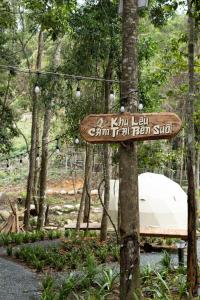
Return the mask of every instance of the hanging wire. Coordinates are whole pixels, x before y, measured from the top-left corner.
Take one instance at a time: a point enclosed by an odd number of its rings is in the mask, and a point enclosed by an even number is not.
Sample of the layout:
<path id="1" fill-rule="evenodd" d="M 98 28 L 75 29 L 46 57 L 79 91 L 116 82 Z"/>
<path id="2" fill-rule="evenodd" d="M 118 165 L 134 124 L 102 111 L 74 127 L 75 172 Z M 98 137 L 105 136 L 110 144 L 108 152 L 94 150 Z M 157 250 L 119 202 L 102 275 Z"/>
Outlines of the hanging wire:
<path id="1" fill-rule="evenodd" d="M 0 162 L 5 162 L 5 161 L 9 162 L 9 160 L 15 159 L 19 157 L 20 154 L 21 159 L 29 154 L 29 151 L 25 151 L 25 152 L 15 155 L 12 155 L 4 159 L 1 159 Z M 60 139 L 66 136 L 66 134 L 63 134 L 56 138 L 51 140 L 50 141 L 45 143 L 45 145 L 52 144 L 50 143 L 55 143 L 55 140 L 56 142 L 58 138 Z M 41 146 L 38 146 L 37 149 L 38 153 L 36 154 L 39 154 L 39 150 L 41 149 Z M 34 151 L 36 149 L 35 147 Z"/>
<path id="2" fill-rule="evenodd" d="M 40 75 L 53 75 L 57 76 L 70 78 L 78 80 L 85 80 L 98 81 L 114 83 L 125 83 L 125 81 L 123 81 L 107 79 L 99 77 L 93 77 L 77 75 L 65 73 L 61 73 L 48 71 L 40 71 Z M 28 74 L 38 74 L 38 71 L 25 69 L 20 68 L 16 66 L 15 66 L 0 64 L 0 68 L 8 70 L 12 69 L 18 72 Z M 130 80 L 129 82 L 131 82 Z"/>

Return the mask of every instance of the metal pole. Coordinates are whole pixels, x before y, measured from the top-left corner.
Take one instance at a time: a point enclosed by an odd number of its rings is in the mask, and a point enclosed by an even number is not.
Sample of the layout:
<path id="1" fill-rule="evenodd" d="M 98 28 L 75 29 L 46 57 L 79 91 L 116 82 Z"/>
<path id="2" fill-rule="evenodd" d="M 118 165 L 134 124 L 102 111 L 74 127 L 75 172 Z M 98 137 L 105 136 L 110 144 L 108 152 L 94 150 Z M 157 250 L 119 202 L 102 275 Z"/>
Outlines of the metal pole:
<path id="1" fill-rule="evenodd" d="M 180 267 L 184 266 L 184 248 L 178 248 L 178 259 L 179 267 Z"/>

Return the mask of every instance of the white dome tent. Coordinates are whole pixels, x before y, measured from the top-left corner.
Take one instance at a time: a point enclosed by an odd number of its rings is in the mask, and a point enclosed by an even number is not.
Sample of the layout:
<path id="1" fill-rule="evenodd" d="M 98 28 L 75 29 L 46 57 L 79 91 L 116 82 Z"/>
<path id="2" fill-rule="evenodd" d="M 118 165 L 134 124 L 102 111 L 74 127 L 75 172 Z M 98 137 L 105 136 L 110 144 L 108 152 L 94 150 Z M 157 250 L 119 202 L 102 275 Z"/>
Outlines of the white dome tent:
<path id="1" fill-rule="evenodd" d="M 187 230 L 187 195 L 179 185 L 164 175 L 151 173 L 143 173 L 138 176 L 139 196 L 140 225 L 141 228 L 171 229 L 177 230 Z M 109 212 L 114 222 L 117 223 L 117 219 L 119 187 L 119 180 L 111 180 L 110 201 Z"/>

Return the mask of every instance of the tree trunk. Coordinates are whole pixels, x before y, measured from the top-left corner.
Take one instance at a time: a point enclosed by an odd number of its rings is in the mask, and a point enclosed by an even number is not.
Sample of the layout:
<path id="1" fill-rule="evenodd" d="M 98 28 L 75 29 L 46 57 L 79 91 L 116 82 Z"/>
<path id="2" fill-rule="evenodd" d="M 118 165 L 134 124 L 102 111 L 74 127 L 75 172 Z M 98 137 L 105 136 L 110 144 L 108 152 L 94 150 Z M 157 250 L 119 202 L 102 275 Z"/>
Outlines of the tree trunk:
<path id="1" fill-rule="evenodd" d="M 27 230 L 29 225 L 30 210 L 30 206 L 32 198 L 34 179 L 35 164 L 37 148 L 36 145 L 36 133 L 37 129 L 38 111 L 38 94 L 36 94 L 33 90 L 32 103 L 32 118 L 31 139 L 31 146 L 29 156 L 29 173 L 27 183 L 27 193 L 25 203 L 24 224 L 25 230 Z M 36 69 L 38 72 L 41 68 L 41 64 L 43 48 L 43 32 L 40 30 L 38 38 L 38 48 L 36 65 Z"/>
<path id="2" fill-rule="evenodd" d="M 38 114 L 37 120 L 36 137 L 36 141 L 35 146 L 37 150 L 35 160 L 34 180 L 33 183 L 33 203 L 34 203 L 37 214 L 37 216 L 39 212 L 38 201 L 38 193 L 39 183 L 38 185 L 39 177 L 40 160 L 37 156 L 37 153 L 39 153 L 39 146 L 40 136 L 39 138 L 40 132 L 40 123 L 39 116 Z"/>
<path id="3" fill-rule="evenodd" d="M 51 100 L 50 103 L 46 103 L 47 107 L 45 110 L 44 123 L 43 128 L 42 147 L 41 163 L 40 176 L 39 198 L 39 208 L 37 224 L 37 229 L 39 230 L 43 227 L 44 223 L 44 212 L 45 214 L 44 207 L 45 199 L 46 195 L 47 177 L 48 156 L 48 147 L 49 135 L 51 116 Z"/>
<path id="4" fill-rule="evenodd" d="M 40 174 L 39 197 L 39 207 L 37 225 L 37 229 L 40 230 L 44 225 L 44 221 L 48 219 L 48 209 L 50 208 L 47 208 L 47 213 L 45 217 L 45 201 L 46 197 L 47 179 L 48 158 L 49 152 L 48 150 L 49 134 L 51 122 L 51 118 L 52 108 L 51 110 L 53 95 L 53 91 L 50 100 L 46 103 L 45 107 L 44 122 L 43 128 L 42 145 L 42 154 L 41 159 Z M 55 70 L 58 65 L 60 58 L 60 42 L 56 47 L 53 62 L 53 67 Z"/>
<path id="5" fill-rule="evenodd" d="M 111 167 L 111 147 L 107 144 L 103 144 L 103 162 L 104 180 L 105 184 L 104 189 L 104 205 L 102 218 L 101 223 L 100 241 L 104 241 L 108 238 L 107 237 L 108 217 L 107 214 L 109 208 L 110 192 Z M 104 84 L 104 100 L 105 106 L 104 113 L 108 113 L 110 104 L 109 101 L 111 87 L 109 82 L 105 81 Z M 113 54 L 113 49 L 111 44 L 111 47 L 107 66 L 104 78 L 108 80 L 112 78 L 112 74 Z"/>
<path id="6" fill-rule="evenodd" d="M 86 152 L 85 171 L 85 178 L 84 182 L 83 191 L 82 197 L 84 197 L 83 202 L 84 200 L 84 212 L 83 221 L 84 223 L 88 223 L 89 222 L 90 206 L 90 202 L 91 184 L 92 175 L 93 159 L 93 145 L 89 144 L 87 144 L 86 148 Z"/>
<path id="7" fill-rule="evenodd" d="M 186 119 L 187 123 L 186 130 L 186 148 L 187 168 L 188 190 L 188 243 L 187 266 L 187 278 L 188 290 L 191 297 L 193 297 L 197 295 L 198 282 L 197 257 L 196 227 L 197 213 L 196 209 L 195 188 L 195 183 L 194 172 L 195 164 L 194 135 L 194 120 L 193 116 L 194 110 L 194 20 L 192 14 L 192 4 L 191 0 L 188 0 L 188 28 L 189 32 L 188 41 L 188 66 L 189 86 L 189 90 L 188 99 L 186 107 Z"/>
<path id="8" fill-rule="evenodd" d="M 195 154 L 196 152 L 195 165 L 195 173 L 196 185 L 196 189 L 198 193 L 199 190 L 199 171 L 200 155 L 200 150 L 198 149 L 196 149 L 196 150 Z"/>
<path id="9" fill-rule="evenodd" d="M 140 298 L 140 266 L 139 243 L 139 215 L 138 192 L 137 150 L 137 146 L 135 142 L 127 142 L 120 145 L 119 174 L 119 194 L 121 210 L 120 211 L 120 236 L 121 240 L 120 251 L 120 300 L 132 300 L 135 294 Z M 136 112 L 138 102 L 137 95 L 138 77 L 137 41 L 137 29 L 138 25 L 137 0 L 123 0 L 123 13 L 122 30 L 123 38 L 122 61 L 122 103 L 125 107 L 126 111 L 132 112 Z"/>

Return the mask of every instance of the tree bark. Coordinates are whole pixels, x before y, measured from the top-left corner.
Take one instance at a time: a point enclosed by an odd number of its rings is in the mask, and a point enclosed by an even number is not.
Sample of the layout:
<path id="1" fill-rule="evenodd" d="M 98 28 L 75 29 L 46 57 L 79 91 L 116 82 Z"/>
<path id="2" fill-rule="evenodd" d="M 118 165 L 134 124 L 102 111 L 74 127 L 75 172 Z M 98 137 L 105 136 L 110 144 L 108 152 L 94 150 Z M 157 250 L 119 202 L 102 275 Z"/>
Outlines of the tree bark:
<path id="1" fill-rule="evenodd" d="M 93 159 L 93 145 L 89 144 L 87 144 L 86 152 L 85 171 L 85 177 L 83 191 L 82 197 L 84 197 L 84 212 L 83 221 L 84 223 L 88 223 L 89 222 L 90 208 L 90 202 L 91 184 L 92 175 Z"/>
<path id="2" fill-rule="evenodd" d="M 191 297 L 197 296 L 198 282 L 198 275 L 197 252 L 196 231 L 197 223 L 196 225 L 197 215 L 195 193 L 195 180 L 194 176 L 195 162 L 194 137 L 194 120 L 193 116 L 194 112 L 194 19 L 192 15 L 192 1 L 188 0 L 188 64 L 189 90 L 187 105 L 186 106 L 186 119 L 187 123 L 186 130 L 186 148 L 187 168 L 188 190 L 188 243 L 187 266 L 187 280 L 188 290 Z"/>
<path id="3" fill-rule="evenodd" d="M 27 183 L 27 193 L 25 203 L 24 225 L 25 230 L 27 230 L 29 225 L 30 210 L 30 206 L 32 198 L 33 191 L 34 177 L 35 165 L 37 148 L 36 145 L 36 133 L 37 129 L 38 111 L 38 94 L 36 94 L 33 90 L 32 103 L 32 118 L 31 139 L 31 147 L 29 155 L 29 173 Z M 43 49 L 43 34 L 42 30 L 40 30 L 38 38 L 38 47 L 36 65 L 36 69 L 38 72 L 41 68 L 41 65 Z"/>
<path id="4" fill-rule="evenodd" d="M 108 238 L 107 237 L 108 218 L 107 213 L 109 208 L 110 194 L 110 189 L 111 169 L 111 148 L 109 144 L 103 144 L 103 161 L 104 181 L 105 182 L 104 189 L 104 205 L 102 218 L 101 223 L 100 241 L 104 241 Z M 105 81 L 104 84 L 104 103 L 105 107 L 104 109 L 104 113 L 108 113 L 110 108 L 109 106 L 110 106 L 109 100 L 111 87 L 109 82 Z M 112 78 L 113 50 L 112 44 L 111 47 L 109 55 L 108 62 L 104 78 L 108 80 Z"/>
<path id="5" fill-rule="evenodd" d="M 47 180 L 48 160 L 49 150 L 48 152 L 49 134 L 51 122 L 52 108 L 52 102 L 54 95 L 52 91 L 51 99 L 47 102 L 45 106 L 44 123 L 43 127 L 42 146 L 42 152 L 41 161 L 39 183 L 39 201 L 38 205 L 39 209 L 38 213 L 37 228 L 39 231 L 42 227 L 43 229 L 45 219 L 46 219 L 47 222 L 48 214 L 48 210 L 47 208 L 47 213 L 45 218 L 45 209 L 46 196 Z M 60 42 L 56 47 L 53 60 L 53 67 L 55 70 L 58 65 L 60 56 Z"/>
<path id="6" fill-rule="evenodd" d="M 76 229 L 78 230 L 80 229 L 80 225 L 82 218 L 84 207 L 85 203 L 88 202 L 88 197 L 87 193 L 89 192 L 90 194 L 90 185 L 92 169 L 92 162 L 93 150 L 93 146 L 88 144 L 86 144 L 86 152 L 85 165 L 85 169 L 84 184 L 81 198 L 80 205 L 77 218 Z M 88 221 L 89 207 L 87 207 L 86 211 L 84 213 L 84 218 L 83 222 L 87 222 Z M 91 205 L 87 205 L 89 206 Z"/>
<path id="7" fill-rule="evenodd" d="M 48 148 L 49 134 L 51 118 L 51 102 L 46 104 L 47 106 L 45 110 L 44 121 L 43 129 L 42 144 L 41 166 L 40 175 L 39 199 L 39 203 L 38 208 L 39 206 L 37 225 L 37 229 L 39 230 L 43 227 L 44 223 L 44 206 L 46 194 L 47 180 L 47 176 L 48 156 Z"/>
<path id="8" fill-rule="evenodd" d="M 199 189 L 199 172 L 200 156 L 200 149 L 196 149 L 196 150 L 195 154 L 196 152 L 195 165 L 195 173 L 196 185 L 196 189 L 198 193 Z M 198 210 L 198 207 L 197 208 Z"/>
<path id="9" fill-rule="evenodd" d="M 135 294 L 140 298 L 140 266 L 139 243 L 139 216 L 138 193 L 137 148 L 136 142 L 127 142 L 120 145 L 119 174 L 119 200 L 121 208 L 120 211 L 120 236 L 121 240 L 120 251 L 120 300 L 132 300 Z M 122 31 L 123 38 L 122 59 L 122 103 L 125 107 L 126 111 L 132 112 L 136 112 L 138 103 L 137 95 L 138 81 L 137 36 L 138 19 L 137 6 L 137 0 L 123 0 L 123 8 Z"/>
<path id="10" fill-rule="evenodd" d="M 38 194 L 39 182 L 38 184 L 39 179 L 40 161 L 40 160 L 37 156 L 38 152 L 39 154 L 39 150 L 40 132 L 40 123 L 39 116 L 38 114 L 37 120 L 36 137 L 35 147 L 37 150 L 35 160 L 34 181 L 33 179 L 33 190 L 32 194 L 33 202 L 35 206 L 35 209 L 38 216 L 39 211 L 38 202 Z"/>

